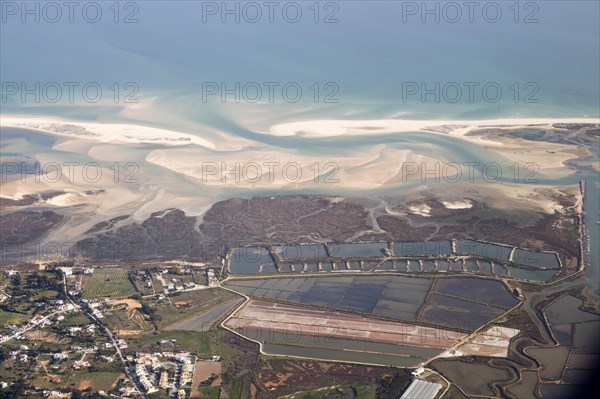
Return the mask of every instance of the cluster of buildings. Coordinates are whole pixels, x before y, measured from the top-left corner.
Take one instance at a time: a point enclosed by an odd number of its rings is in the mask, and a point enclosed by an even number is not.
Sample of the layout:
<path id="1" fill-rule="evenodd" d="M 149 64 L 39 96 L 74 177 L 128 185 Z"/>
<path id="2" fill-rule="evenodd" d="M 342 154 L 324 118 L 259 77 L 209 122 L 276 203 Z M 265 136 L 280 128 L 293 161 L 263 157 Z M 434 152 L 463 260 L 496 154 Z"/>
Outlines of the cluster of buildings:
<path id="1" fill-rule="evenodd" d="M 19 349 L 10 351 L 11 359 L 17 362 L 26 363 L 29 359 L 28 353 L 30 349 L 27 345 L 20 345 Z M 57 352 L 49 355 L 55 365 L 50 368 L 57 369 L 60 367 L 56 363 L 64 362 L 70 358 L 70 353 L 61 352 Z M 90 353 L 95 353 L 98 349 L 97 347 L 85 348 L 77 346 L 72 346 L 71 349 L 79 358 L 81 354 Z M 71 367 L 76 370 L 84 368 L 91 367 L 91 362 L 82 359 L 80 360 L 76 360 Z M 104 360 L 108 362 L 113 362 L 115 358 L 108 356 L 103 356 Z"/>
<path id="2" fill-rule="evenodd" d="M 105 311 L 106 305 L 104 301 L 95 299 L 95 300 L 82 299 L 81 302 L 86 303 L 87 305 L 90 309 L 93 314 L 98 318 L 103 318 L 104 316 L 103 312 Z"/>
<path id="3" fill-rule="evenodd" d="M 17 362 L 20 362 L 25 363 L 28 361 L 29 357 L 27 353 L 28 349 L 30 348 L 25 345 L 20 345 L 19 349 L 11 351 L 10 353 L 11 359 Z"/>
<path id="4" fill-rule="evenodd" d="M 4 291 L 1 287 L 0 289 L 0 303 L 1 303 L 10 298 L 10 296 L 4 292 Z"/>
<path id="5" fill-rule="evenodd" d="M 207 277 L 207 283 L 208 287 L 214 287 L 218 286 L 218 279 L 214 270 L 212 269 L 207 269 L 206 273 Z"/>
<path id="6" fill-rule="evenodd" d="M 65 276 L 69 276 L 75 274 L 79 274 L 90 275 L 94 273 L 94 268 L 92 267 L 63 267 L 57 267 L 57 269 L 61 271 Z"/>
<path id="7" fill-rule="evenodd" d="M 218 286 L 218 278 L 216 273 L 214 269 L 208 268 L 206 271 L 206 278 L 207 282 L 206 286 L 197 284 L 193 282 L 186 282 L 181 278 L 172 278 L 169 280 L 165 280 L 163 276 L 164 274 L 168 274 L 170 270 L 165 269 L 155 273 L 155 277 L 160 281 L 163 287 L 163 291 L 166 296 L 171 292 L 183 291 L 187 291 L 205 288 L 208 287 L 214 287 Z M 190 273 L 190 269 L 186 269 L 186 273 Z"/>
<path id="8" fill-rule="evenodd" d="M 79 326 L 72 326 L 68 328 L 68 334 L 71 336 L 77 336 L 83 334 L 83 333 L 88 334 L 94 336 L 96 333 L 97 326 L 94 324 L 87 324 L 89 325 Z"/>
<path id="9" fill-rule="evenodd" d="M 72 395 L 72 393 L 71 392 L 63 393 L 65 392 L 55 391 L 44 391 L 44 395 L 45 394 L 47 399 L 71 399 Z"/>
<path id="10" fill-rule="evenodd" d="M 195 367 L 195 357 L 187 352 L 181 352 L 177 353 L 169 352 L 158 352 L 156 353 L 138 353 L 133 360 L 135 364 L 133 371 L 136 379 L 146 393 L 152 393 L 161 390 L 170 390 L 174 397 L 181 398 L 185 398 L 185 391 L 182 389 L 190 384 L 192 380 Z"/>
<path id="11" fill-rule="evenodd" d="M 79 311 L 76 306 L 70 303 L 66 303 L 62 300 L 49 301 L 51 306 L 35 315 L 28 323 L 19 326 L 15 325 L 6 325 L 2 326 L 11 330 L 11 332 L 4 335 L 0 335 L 0 344 L 4 343 L 11 339 L 18 339 L 24 333 L 34 328 L 42 328 L 53 325 L 64 319 L 64 314 L 74 311 Z M 47 304 L 38 303 L 36 306 L 39 308 Z"/>
<path id="12" fill-rule="evenodd" d="M 192 362 L 191 356 L 178 356 L 174 359 L 179 363 L 178 372 L 176 376 L 176 382 L 178 387 L 182 387 L 188 385 L 186 384 L 191 383 L 195 366 Z"/>
<path id="13" fill-rule="evenodd" d="M 152 278 L 145 270 L 139 270 L 136 272 L 136 276 L 140 279 L 142 283 L 146 288 L 150 289 L 153 287 Z"/>
<path id="14" fill-rule="evenodd" d="M 163 275 L 168 274 L 170 270 L 165 269 L 160 271 L 153 273 L 155 278 L 161 283 L 163 290 L 163 295 L 168 295 L 174 292 L 180 292 L 198 289 L 204 288 L 204 286 L 197 284 L 193 282 L 187 282 L 180 278 L 171 278 L 170 280 L 166 280 Z"/>
<path id="15" fill-rule="evenodd" d="M 178 278 L 173 278 L 172 277 L 171 282 L 165 283 L 167 284 L 163 286 L 164 292 L 166 295 L 170 292 L 177 291 L 182 291 L 195 289 L 199 287 L 195 283 L 191 282 L 185 282 Z"/>

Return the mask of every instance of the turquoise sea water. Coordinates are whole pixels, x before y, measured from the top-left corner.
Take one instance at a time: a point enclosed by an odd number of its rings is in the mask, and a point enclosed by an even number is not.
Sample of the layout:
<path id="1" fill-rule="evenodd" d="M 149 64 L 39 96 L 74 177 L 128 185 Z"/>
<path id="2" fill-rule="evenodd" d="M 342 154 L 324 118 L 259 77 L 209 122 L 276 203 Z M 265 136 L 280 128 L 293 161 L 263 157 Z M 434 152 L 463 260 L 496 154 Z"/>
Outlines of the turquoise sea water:
<path id="1" fill-rule="evenodd" d="M 415 2 L 420 10 L 410 15 L 409 2 L 395 1 L 350 1 L 328 2 L 298 1 L 302 16 L 295 24 L 285 21 L 293 16 L 287 2 L 278 2 L 270 23 L 267 9 L 261 7 L 262 17 L 254 24 L 248 2 L 137 1 L 134 8 L 120 9 L 117 23 L 109 2 L 102 2 L 102 17 L 96 24 L 84 21 L 82 10 L 75 10 L 73 23 L 68 22 L 66 9 L 57 23 L 48 23 L 52 10 L 41 11 L 39 24 L 29 15 L 22 24 L 22 9 L 15 16 L 4 11 L 1 36 L 2 81 L 28 84 L 56 82 L 98 83 L 104 91 L 99 103 L 86 103 L 79 92 L 71 103 L 65 92 L 58 103 L 9 96 L 3 104 L 3 113 L 45 114 L 108 121 L 128 120 L 184 129 L 201 124 L 225 130 L 230 123 L 256 128 L 292 120 L 331 118 L 374 119 L 388 117 L 451 119 L 471 119 L 513 116 L 558 117 L 598 116 L 600 50 L 598 45 L 600 4 L 595 1 L 549 1 L 525 2 L 499 1 L 501 16 L 494 24 L 493 7 L 483 11 L 486 1 L 474 9 L 469 23 L 469 9 L 460 6 L 461 18 L 453 23 L 456 11 L 443 2 Z M 255 82 L 264 90 L 258 102 L 245 101 L 254 96 L 251 89 L 236 104 L 231 94 L 224 104 L 219 94 L 203 97 L 208 91 L 206 84 L 211 82 L 230 88 Z M 132 81 L 138 90 L 134 95 L 144 106 L 141 111 L 123 113 L 125 95 L 134 91 L 122 87 Z M 297 83 L 303 92 L 297 103 L 289 102 L 279 88 L 288 83 Z M 503 91 L 496 103 L 493 86 L 485 99 L 482 86 L 492 83 Z M 279 83 L 271 102 L 263 82 Z M 433 89 L 438 82 L 439 103 L 433 94 L 421 98 L 421 90 Z M 439 8 L 439 23 L 421 7 Z M 116 81 L 121 88 L 116 105 L 110 87 Z M 237 3 L 239 23 L 235 22 L 236 15 L 224 15 L 224 8 L 235 9 Z M 467 82 L 474 84 L 473 101 L 469 101 Z M 407 95 L 414 82 L 419 86 L 418 94 Z M 456 83 L 463 92 L 456 103 L 451 102 L 457 95 Z M 213 2 L 219 9 L 214 15 L 208 13 Z M 122 23 L 128 15 L 138 23 Z M 315 24 L 316 7 L 320 11 Z"/>

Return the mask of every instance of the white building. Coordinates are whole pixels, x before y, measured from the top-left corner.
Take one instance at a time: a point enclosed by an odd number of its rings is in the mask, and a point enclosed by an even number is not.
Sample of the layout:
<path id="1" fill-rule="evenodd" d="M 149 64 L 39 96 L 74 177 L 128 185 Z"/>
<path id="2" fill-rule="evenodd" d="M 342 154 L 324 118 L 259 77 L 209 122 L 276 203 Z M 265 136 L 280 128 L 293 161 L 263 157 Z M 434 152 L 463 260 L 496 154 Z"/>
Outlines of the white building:
<path id="1" fill-rule="evenodd" d="M 442 387 L 442 385 L 435 383 L 425 381 L 421 380 L 415 379 L 408 388 L 399 399 L 434 399 L 439 391 Z"/>

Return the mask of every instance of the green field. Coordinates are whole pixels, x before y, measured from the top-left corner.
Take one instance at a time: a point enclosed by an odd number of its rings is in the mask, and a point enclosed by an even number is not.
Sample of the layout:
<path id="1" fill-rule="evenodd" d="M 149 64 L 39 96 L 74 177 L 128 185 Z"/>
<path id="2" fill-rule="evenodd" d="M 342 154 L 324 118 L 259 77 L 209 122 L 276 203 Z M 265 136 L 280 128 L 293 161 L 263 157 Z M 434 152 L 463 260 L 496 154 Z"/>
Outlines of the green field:
<path id="1" fill-rule="evenodd" d="M 128 270 L 124 269 L 96 269 L 94 274 L 84 277 L 83 283 L 84 293 L 84 298 L 114 297 L 127 296 L 131 296 L 137 292 L 129 280 L 128 275 Z"/>
<path id="2" fill-rule="evenodd" d="M 37 300 L 44 298 L 51 299 L 57 297 L 58 293 L 57 291 L 51 290 L 44 290 L 42 291 L 38 291 L 33 295 L 32 299 Z"/>
<path id="3" fill-rule="evenodd" d="M 220 395 L 221 388 L 219 387 L 207 387 L 205 388 L 201 388 L 197 390 L 202 396 L 203 399 L 218 399 Z"/>
<path id="4" fill-rule="evenodd" d="M 163 345 L 162 349 L 169 350 L 185 350 L 196 354 L 200 357 L 208 357 L 214 355 L 223 355 L 223 346 L 221 340 L 220 331 L 213 330 L 205 333 L 186 331 L 161 331 L 157 334 L 145 335 L 137 337 L 132 337 L 127 340 L 130 351 L 136 350 L 144 351 L 148 351 L 161 348 L 158 343 L 163 340 L 169 341 L 169 343 Z M 171 339 L 176 339 L 176 343 L 170 343 Z"/>
<path id="5" fill-rule="evenodd" d="M 26 315 L 25 315 L 18 313 L 12 312 L 8 312 L 1 310 L 0 311 L 0 325 L 11 325 L 13 324 L 18 325 L 23 323 L 30 318 Z"/>

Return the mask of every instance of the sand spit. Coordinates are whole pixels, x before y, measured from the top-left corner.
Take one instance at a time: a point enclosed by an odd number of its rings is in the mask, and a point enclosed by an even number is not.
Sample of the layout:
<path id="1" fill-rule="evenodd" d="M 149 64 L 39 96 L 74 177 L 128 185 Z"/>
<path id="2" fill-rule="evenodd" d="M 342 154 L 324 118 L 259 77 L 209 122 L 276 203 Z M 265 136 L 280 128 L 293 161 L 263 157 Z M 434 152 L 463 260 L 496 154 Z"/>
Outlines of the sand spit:
<path id="1" fill-rule="evenodd" d="M 472 130 L 484 128 L 503 127 L 517 128 L 535 125 L 539 127 L 547 127 L 556 123 L 600 123 L 600 119 L 588 118 L 539 119 L 533 118 L 506 118 L 504 119 L 478 120 L 412 120 L 392 119 L 370 120 L 317 120 L 293 122 L 275 125 L 269 129 L 268 134 L 279 136 L 301 136 L 309 138 L 351 135 L 363 135 L 384 134 L 421 131 L 463 137 Z"/>
<path id="2" fill-rule="evenodd" d="M 153 145 L 176 146 L 193 144 L 212 149 L 217 147 L 208 140 L 190 134 L 140 125 L 122 124 L 108 124 L 61 120 L 57 118 L 33 117 L 1 116 L 0 121 L 0 126 L 7 127 L 24 128 L 43 131 L 43 132 L 70 138 L 108 143 L 153 144 Z"/>

